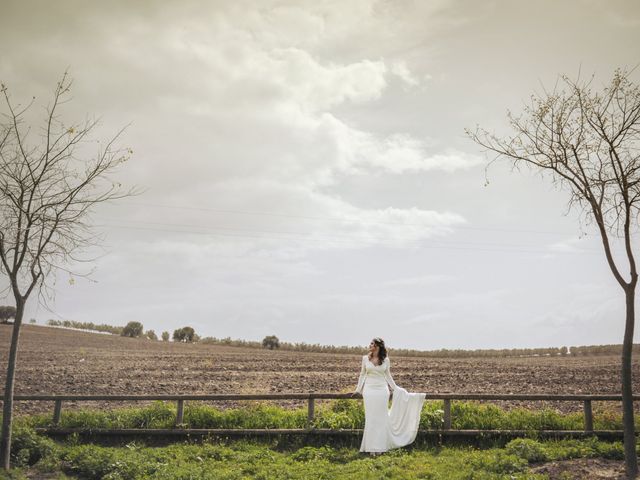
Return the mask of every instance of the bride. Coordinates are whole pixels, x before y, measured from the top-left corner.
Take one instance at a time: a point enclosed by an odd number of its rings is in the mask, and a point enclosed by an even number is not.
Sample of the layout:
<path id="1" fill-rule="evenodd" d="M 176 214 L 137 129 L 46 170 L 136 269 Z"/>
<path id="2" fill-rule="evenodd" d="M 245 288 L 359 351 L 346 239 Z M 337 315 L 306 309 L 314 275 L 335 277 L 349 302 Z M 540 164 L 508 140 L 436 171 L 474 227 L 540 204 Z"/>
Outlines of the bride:
<path id="1" fill-rule="evenodd" d="M 390 364 L 384 341 L 377 337 L 370 342 L 368 355 L 363 355 L 360 375 L 355 393 L 362 393 L 364 401 L 365 415 L 365 426 L 360 451 L 374 454 L 383 452 L 410 444 L 415 440 L 420 420 L 420 415 L 425 398 L 425 393 L 409 393 L 404 389 L 396 385 L 390 373 Z M 390 394 L 388 384 L 394 391 L 391 409 L 387 409 Z"/>

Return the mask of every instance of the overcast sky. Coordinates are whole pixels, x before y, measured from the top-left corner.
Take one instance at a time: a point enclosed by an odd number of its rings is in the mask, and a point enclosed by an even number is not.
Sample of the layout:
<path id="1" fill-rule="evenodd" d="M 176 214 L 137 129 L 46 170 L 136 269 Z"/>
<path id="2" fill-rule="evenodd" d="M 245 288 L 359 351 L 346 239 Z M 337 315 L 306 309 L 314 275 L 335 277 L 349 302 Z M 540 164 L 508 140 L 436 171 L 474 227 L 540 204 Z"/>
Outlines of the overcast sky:
<path id="1" fill-rule="evenodd" d="M 640 63 L 640 4 L 635 1 L 407 1 L 401 0 L 112 2 L 3 0 L 0 7 L 0 77 L 17 103 L 36 96 L 37 110 L 46 103 L 66 67 L 74 79 L 73 100 L 64 106 L 63 118 L 70 122 L 94 115 L 102 119 L 94 138 L 106 139 L 130 123 L 120 143 L 135 152 L 119 174 L 123 183 L 140 187 L 145 193 L 98 209 L 92 219 L 106 239 L 90 280 L 59 275 L 51 313 L 32 299 L 27 316 L 42 323 L 51 318 L 121 325 L 134 319 L 159 332 L 191 324 L 200 335 L 258 340 L 273 333 L 284 341 L 363 346 L 374 336 L 382 336 L 391 348 L 497 348 L 622 343 L 624 297 L 608 268 L 597 236 L 580 226 L 578 212 L 567 212 L 567 194 L 530 172 L 511 172 L 507 164 L 494 163 L 485 179 L 486 155 L 464 135 L 464 128 L 478 125 L 506 133 L 506 110 L 519 111 L 532 93 L 553 87 L 559 74 L 596 76 L 595 85 L 606 84 L 616 67 L 632 68 Z"/>

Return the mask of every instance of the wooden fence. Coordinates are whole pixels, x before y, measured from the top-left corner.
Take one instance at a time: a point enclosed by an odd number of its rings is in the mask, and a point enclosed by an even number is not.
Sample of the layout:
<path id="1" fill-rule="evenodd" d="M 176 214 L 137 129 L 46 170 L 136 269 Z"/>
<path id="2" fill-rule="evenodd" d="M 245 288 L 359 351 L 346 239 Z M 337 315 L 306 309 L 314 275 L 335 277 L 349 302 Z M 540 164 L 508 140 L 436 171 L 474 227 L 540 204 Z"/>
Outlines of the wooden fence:
<path id="1" fill-rule="evenodd" d="M 361 429 L 321 429 L 313 427 L 316 400 L 333 399 L 360 399 L 362 395 L 345 393 L 277 393 L 275 394 L 222 394 L 200 395 L 15 395 L 14 401 L 45 401 L 54 403 L 53 418 L 53 427 L 35 429 L 44 433 L 55 435 L 80 434 L 103 435 L 167 435 L 172 436 L 201 435 L 248 436 L 284 434 L 352 435 L 362 433 Z M 186 401 L 250 401 L 254 400 L 306 400 L 308 412 L 306 428 L 292 429 L 202 429 L 184 428 L 184 406 Z M 63 402 L 75 402 L 108 401 L 124 401 L 128 402 L 149 401 L 164 401 L 177 402 L 175 429 L 153 429 L 147 428 L 125 429 L 83 429 L 58 427 L 60 422 Z M 428 393 L 425 400 L 443 400 L 443 429 L 420 430 L 419 435 L 470 436 L 485 436 L 489 435 L 520 436 L 532 433 L 531 430 L 468 430 L 452 429 L 451 405 L 453 401 L 473 400 L 478 401 L 526 401 L 533 402 L 542 401 L 579 402 L 583 403 L 584 425 L 583 430 L 536 430 L 536 433 L 545 436 L 583 436 L 594 435 L 614 438 L 622 436 L 622 430 L 594 430 L 592 402 L 621 402 L 621 395 L 607 394 L 584 395 L 510 394 L 436 393 Z M 634 396 L 634 400 L 640 400 L 640 396 Z"/>

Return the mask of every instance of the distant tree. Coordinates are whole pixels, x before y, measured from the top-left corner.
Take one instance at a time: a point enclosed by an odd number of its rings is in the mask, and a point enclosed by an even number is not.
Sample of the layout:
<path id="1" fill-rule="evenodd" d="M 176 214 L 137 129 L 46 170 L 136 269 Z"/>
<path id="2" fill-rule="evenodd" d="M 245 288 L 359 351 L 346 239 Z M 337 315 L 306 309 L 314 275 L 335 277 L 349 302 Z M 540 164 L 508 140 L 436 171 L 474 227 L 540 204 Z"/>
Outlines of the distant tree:
<path id="1" fill-rule="evenodd" d="M 139 322 L 135 321 L 131 321 L 124 327 L 122 331 L 121 336 L 136 338 L 141 336 L 143 332 L 143 325 Z"/>
<path id="2" fill-rule="evenodd" d="M 182 328 L 175 330 L 173 334 L 173 340 L 179 342 L 193 342 L 196 336 L 194 329 L 191 327 L 187 326 Z"/>
<path id="3" fill-rule="evenodd" d="M 16 315 L 16 308 L 12 306 L 0 306 L 0 323 L 8 323 L 9 318 L 10 319 L 15 319 Z"/>
<path id="4" fill-rule="evenodd" d="M 570 192 L 569 207 L 578 207 L 585 218 L 597 228 L 608 265 L 624 296 L 625 309 L 623 345 L 621 357 L 622 409 L 623 413 L 625 468 L 627 477 L 634 478 L 638 475 L 632 383 L 632 359 L 635 322 L 635 300 L 639 274 L 636 262 L 639 253 L 635 234 L 639 228 L 640 197 L 640 85 L 632 80 L 630 71 L 617 70 L 609 84 L 598 90 L 591 87 L 592 80 L 583 81 L 562 77 L 559 88 L 531 96 L 531 104 L 526 107 L 521 115 L 507 114 L 512 134 L 501 137 L 480 128 L 467 132 L 471 139 L 500 158 L 507 158 L 516 168 L 523 165 L 543 175 L 548 175 L 554 183 Z M 619 238 L 625 249 L 618 255 L 614 253 L 613 242 Z"/>
<path id="5" fill-rule="evenodd" d="M 566 356 L 568 353 L 568 348 L 565 346 L 564 346 L 560 348 L 560 355 L 562 356 Z"/>
<path id="6" fill-rule="evenodd" d="M 162 334 L 162 341 L 168 342 L 170 338 L 170 335 L 168 331 L 163 331 Z"/>
<path id="7" fill-rule="evenodd" d="M 274 335 L 269 335 L 271 336 L 267 336 L 263 339 L 262 344 L 263 348 L 267 348 L 271 350 L 280 348 L 280 343 L 278 337 Z"/>
<path id="8" fill-rule="evenodd" d="M 151 340 L 158 340 L 158 337 L 154 330 L 148 330 L 146 333 L 147 338 L 148 338 Z"/>
<path id="9" fill-rule="evenodd" d="M 38 321 L 34 318 L 31 318 L 29 321 L 30 324 L 36 324 L 37 322 Z"/>

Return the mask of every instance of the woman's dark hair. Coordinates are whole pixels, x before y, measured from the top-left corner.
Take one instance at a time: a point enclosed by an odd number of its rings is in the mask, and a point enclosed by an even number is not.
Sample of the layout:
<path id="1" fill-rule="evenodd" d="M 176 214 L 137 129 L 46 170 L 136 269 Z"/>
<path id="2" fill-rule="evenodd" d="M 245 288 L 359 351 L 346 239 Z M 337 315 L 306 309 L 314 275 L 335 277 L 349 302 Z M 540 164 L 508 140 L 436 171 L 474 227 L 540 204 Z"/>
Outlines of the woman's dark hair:
<path id="1" fill-rule="evenodd" d="M 379 348 L 378 358 L 379 358 L 380 365 L 382 364 L 387 356 L 387 351 L 384 340 L 383 339 L 379 337 L 374 337 L 373 341 Z"/>

